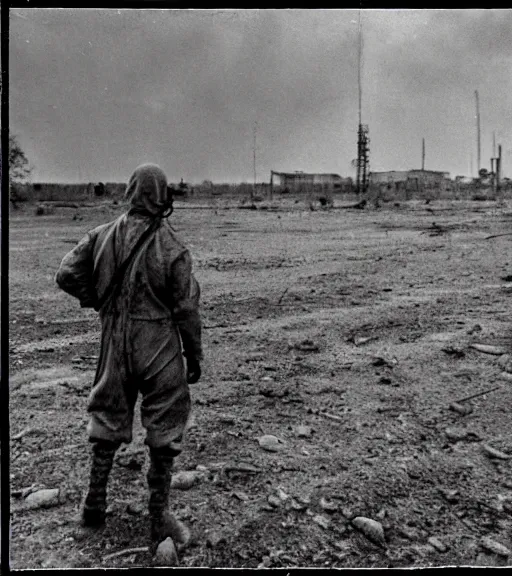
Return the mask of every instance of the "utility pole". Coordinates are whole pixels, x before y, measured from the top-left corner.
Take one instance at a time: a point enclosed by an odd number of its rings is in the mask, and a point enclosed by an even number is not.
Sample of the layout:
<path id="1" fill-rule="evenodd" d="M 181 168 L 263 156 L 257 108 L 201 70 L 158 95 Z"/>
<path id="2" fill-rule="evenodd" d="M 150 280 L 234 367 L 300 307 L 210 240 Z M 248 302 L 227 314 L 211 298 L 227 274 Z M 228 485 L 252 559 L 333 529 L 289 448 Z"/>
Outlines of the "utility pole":
<path id="1" fill-rule="evenodd" d="M 253 135 L 253 173 L 254 171 L 253 178 L 253 187 L 252 191 L 251 200 L 254 200 L 254 198 L 256 187 L 256 143 L 257 127 L 257 123 L 255 120 L 254 124 Z"/>
<path id="2" fill-rule="evenodd" d="M 500 190 L 501 171 L 502 165 L 502 148 L 500 144 L 498 147 L 498 156 L 496 159 L 496 192 L 499 192 Z"/>
<path id="3" fill-rule="evenodd" d="M 475 90 L 476 106 L 476 111 L 477 133 L 477 167 L 478 177 L 480 172 L 481 164 L 481 152 L 480 129 L 480 120 L 479 101 L 478 92 L 479 91 Z"/>
<path id="4" fill-rule="evenodd" d="M 422 171 L 424 171 L 425 167 L 425 140 L 423 137 L 422 142 Z"/>

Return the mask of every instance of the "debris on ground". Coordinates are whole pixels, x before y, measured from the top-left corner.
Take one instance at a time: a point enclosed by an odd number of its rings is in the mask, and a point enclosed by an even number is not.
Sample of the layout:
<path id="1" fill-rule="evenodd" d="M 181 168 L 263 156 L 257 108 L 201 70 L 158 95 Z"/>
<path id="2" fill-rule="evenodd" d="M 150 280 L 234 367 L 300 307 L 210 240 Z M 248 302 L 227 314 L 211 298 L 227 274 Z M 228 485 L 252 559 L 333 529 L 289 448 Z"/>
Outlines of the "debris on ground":
<path id="1" fill-rule="evenodd" d="M 427 542 L 438 551 L 442 553 L 446 552 L 448 550 L 448 546 L 447 546 L 438 538 L 433 536 L 428 538 Z"/>
<path id="2" fill-rule="evenodd" d="M 285 446 L 284 442 L 280 439 L 273 435 L 264 435 L 259 438 L 258 442 L 261 448 L 267 451 L 272 452 L 277 452 L 283 450 Z"/>
<path id="3" fill-rule="evenodd" d="M 318 514 L 314 516 L 313 516 L 312 520 L 317 524 L 323 528 L 328 529 L 330 525 L 330 519 L 323 515 Z"/>
<path id="4" fill-rule="evenodd" d="M 60 504 L 64 501 L 64 496 L 59 488 L 55 488 L 53 489 L 43 489 L 29 493 L 25 499 L 26 506 L 28 509 L 49 508 Z"/>
<path id="5" fill-rule="evenodd" d="M 187 490 L 191 488 L 200 482 L 204 477 L 204 473 L 200 471 L 194 470 L 189 471 L 180 471 L 173 474 L 171 480 L 171 488 L 176 489 L 183 490 Z"/>
<path id="6" fill-rule="evenodd" d="M 465 353 L 462 349 L 452 346 L 447 346 L 440 349 L 447 354 L 452 356 L 456 358 L 461 358 L 465 357 Z"/>
<path id="7" fill-rule="evenodd" d="M 472 413 L 473 411 L 473 406 L 470 404 L 461 404 L 456 402 L 452 402 L 449 406 L 450 409 L 462 415 L 468 415 Z"/>
<path id="8" fill-rule="evenodd" d="M 322 509 L 328 512 L 333 512 L 337 511 L 339 507 L 337 503 L 331 500 L 329 500 L 324 497 L 323 496 L 320 500 L 320 505 Z"/>
<path id="9" fill-rule="evenodd" d="M 449 238 L 420 236 L 430 216 L 405 200 L 399 212 L 383 202 L 380 213 L 353 213 L 349 220 L 336 220 L 336 214 L 286 212 L 277 215 L 223 210 L 218 197 L 218 212 L 195 209 L 193 197 L 180 205 L 180 227 L 187 231 L 204 282 L 205 368 L 201 380 L 189 389 L 197 425 L 188 428 L 173 471 L 172 510 L 191 527 L 192 541 L 184 550 L 172 535 L 180 567 L 242 568 L 329 567 L 336 569 L 440 566 L 473 564 L 503 566 L 512 562 L 512 457 L 512 438 L 508 431 L 512 398 L 512 351 L 506 291 L 492 279 L 511 272 L 508 252 L 491 250 L 481 238 L 510 226 L 495 203 L 476 214 L 474 203 L 436 201 L 436 209 L 446 203 L 445 227 L 465 213 L 475 220 Z M 146 473 L 150 463 L 137 399 L 132 444 L 119 448 L 109 481 L 107 521 L 102 530 L 76 535 L 90 470 L 86 409 L 100 342 L 98 315 L 55 289 L 54 274 L 70 240 L 101 223 L 105 216 L 83 210 L 85 223 L 71 221 L 72 213 L 46 219 L 41 243 L 32 210 L 14 216 L 8 231 L 16 252 L 10 277 L 9 326 L 10 420 L 11 556 L 14 569 L 148 566 L 153 564 Z M 58 505 L 26 509 L 28 495 L 59 488 Z M 376 544 L 350 521 L 360 516 L 381 524 Z M 469 346 L 472 342 L 495 346 L 490 355 Z M 263 449 L 258 440 L 267 434 L 279 439 Z M 218 252 L 230 266 L 211 267 Z M 394 227 L 385 233 L 377 229 L 392 218 Z M 193 472 L 176 490 L 176 477 Z"/>
<path id="10" fill-rule="evenodd" d="M 307 437 L 311 436 L 312 432 L 312 427 L 307 425 L 300 425 L 295 428 L 295 432 L 298 437 Z"/>
<path id="11" fill-rule="evenodd" d="M 508 460 L 508 459 L 512 458 L 512 456 L 494 448 L 485 442 L 483 445 L 482 443 L 482 448 L 486 455 L 492 458 L 504 460 Z"/>
<path id="12" fill-rule="evenodd" d="M 480 541 L 481 546 L 485 549 L 498 555 L 501 556 L 507 557 L 511 555 L 511 551 L 507 547 L 488 536 L 484 536 Z"/>
<path id="13" fill-rule="evenodd" d="M 294 348 L 299 351 L 306 352 L 317 352 L 319 351 L 319 347 L 316 343 L 309 339 L 306 339 L 294 344 Z"/>
<path id="14" fill-rule="evenodd" d="M 372 542 L 380 546 L 385 546 L 385 539 L 383 527 L 381 523 L 372 519 L 366 517 L 358 516 L 351 520 L 352 525 L 356 528 L 365 536 Z"/>
<path id="15" fill-rule="evenodd" d="M 497 355 L 501 356 L 506 354 L 507 350 L 502 347 L 491 345 L 475 343 L 470 345 L 470 347 L 480 352 L 491 355 Z"/>
<path id="16" fill-rule="evenodd" d="M 224 534 L 220 531 L 216 530 L 213 530 L 209 532 L 206 540 L 207 546 L 214 548 L 220 544 L 226 542 L 226 538 Z"/>

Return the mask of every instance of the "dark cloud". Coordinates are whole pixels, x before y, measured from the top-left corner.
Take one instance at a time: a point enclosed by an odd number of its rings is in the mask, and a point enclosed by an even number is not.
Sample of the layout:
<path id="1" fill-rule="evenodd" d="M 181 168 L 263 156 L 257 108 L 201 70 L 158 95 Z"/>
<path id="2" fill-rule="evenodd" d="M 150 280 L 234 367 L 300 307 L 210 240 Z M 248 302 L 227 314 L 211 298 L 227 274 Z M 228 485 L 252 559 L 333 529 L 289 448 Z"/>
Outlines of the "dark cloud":
<path id="1" fill-rule="evenodd" d="M 125 180 L 137 164 L 146 160 L 160 163 L 173 179 L 252 180 L 253 125 L 257 121 L 258 177 L 266 179 L 271 168 L 348 172 L 356 150 L 358 13 L 351 10 L 249 10 L 237 11 L 32 9 L 11 11 L 10 56 L 11 124 L 37 166 L 35 177 L 60 180 Z M 372 167 L 388 169 L 417 165 L 412 149 L 425 133 L 439 154 L 430 158 L 444 170 L 467 172 L 468 140 L 472 138 L 473 90 L 482 91 L 482 114 L 488 124 L 512 133 L 510 114 L 511 72 L 511 11 L 442 11 L 366 11 L 363 16 L 364 43 L 363 110 L 372 138 Z"/>

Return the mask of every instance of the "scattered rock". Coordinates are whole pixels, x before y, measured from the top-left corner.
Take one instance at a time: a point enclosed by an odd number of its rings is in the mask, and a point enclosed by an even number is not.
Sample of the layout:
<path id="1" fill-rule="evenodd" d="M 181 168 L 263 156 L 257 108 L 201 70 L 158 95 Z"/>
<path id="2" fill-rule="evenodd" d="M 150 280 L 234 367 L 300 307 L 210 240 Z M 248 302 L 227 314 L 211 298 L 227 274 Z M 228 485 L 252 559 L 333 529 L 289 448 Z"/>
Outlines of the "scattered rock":
<path id="1" fill-rule="evenodd" d="M 330 519 L 325 516 L 317 514 L 318 515 L 313 516 L 312 520 L 317 524 L 323 528 L 326 529 L 328 528 L 330 524 Z"/>
<path id="2" fill-rule="evenodd" d="M 442 553 L 446 552 L 448 550 L 448 546 L 447 546 L 436 537 L 429 537 L 427 541 L 430 545 L 438 551 Z"/>
<path id="3" fill-rule="evenodd" d="M 355 527 L 363 534 L 372 542 L 380 546 L 385 546 L 384 530 L 380 522 L 374 520 L 369 518 L 358 516 L 351 521 L 353 526 Z"/>
<path id="4" fill-rule="evenodd" d="M 402 526 L 398 528 L 399 535 L 400 533 L 401 535 L 409 540 L 413 541 L 418 540 L 419 535 L 416 529 L 406 526 Z"/>
<path id="5" fill-rule="evenodd" d="M 53 489 L 45 489 L 39 490 L 31 493 L 24 499 L 28 509 L 47 508 L 59 505 L 62 501 L 62 496 L 59 488 Z"/>
<path id="6" fill-rule="evenodd" d="M 295 428 L 295 432 L 298 437 L 307 437 L 311 436 L 312 432 L 312 427 L 310 426 L 304 425 L 300 425 Z"/>
<path id="7" fill-rule="evenodd" d="M 258 442 L 261 448 L 267 451 L 273 452 L 277 452 L 283 450 L 285 446 L 284 442 L 280 439 L 273 435 L 264 435 L 259 438 Z"/>
<path id="8" fill-rule="evenodd" d="M 463 440 L 468 436 L 468 432 L 466 430 L 455 428 L 450 428 L 452 427 L 445 429 L 445 434 L 449 440 L 456 442 L 459 441 Z"/>
<path id="9" fill-rule="evenodd" d="M 126 511 L 128 514 L 136 516 L 141 515 L 145 511 L 145 507 L 142 504 L 138 503 L 129 503 L 127 506 Z"/>
<path id="10" fill-rule="evenodd" d="M 296 350 L 308 352 L 318 352 L 320 347 L 311 340 L 307 339 L 304 340 L 295 344 L 294 347 Z"/>
<path id="11" fill-rule="evenodd" d="M 350 520 L 354 518 L 355 516 L 355 514 L 352 509 L 347 507 L 343 507 L 341 511 L 343 516 L 347 519 Z"/>
<path id="12" fill-rule="evenodd" d="M 226 542 L 226 537 L 219 531 L 214 530 L 209 533 L 207 537 L 206 543 L 208 547 L 214 548 L 220 544 Z"/>
<path id="13" fill-rule="evenodd" d="M 220 423 L 231 424 L 231 425 L 236 423 L 236 417 L 232 415 L 228 414 L 221 414 L 219 417 L 219 421 Z"/>
<path id="14" fill-rule="evenodd" d="M 512 381 L 512 373 L 508 371 L 504 371 L 499 374 L 499 378 L 505 380 L 510 381 L 508 382 Z"/>
<path id="15" fill-rule="evenodd" d="M 176 473 L 172 475 L 171 484 L 171 488 L 176 489 L 185 490 L 189 489 L 200 482 L 203 477 L 203 473 L 196 470 L 192 471 L 181 471 Z"/>
<path id="16" fill-rule="evenodd" d="M 263 396 L 271 398 L 272 397 L 281 398 L 289 394 L 289 389 L 285 387 L 268 385 L 267 386 L 263 386 L 259 389 L 258 393 Z"/>
<path id="17" fill-rule="evenodd" d="M 249 496 L 244 492 L 240 491 L 236 491 L 232 493 L 235 497 L 241 501 L 245 502 L 249 501 Z"/>
<path id="18" fill-rule="evenodd" d="M 480 544 L 483 548 L 492 552 L 498 555 L 508 557 L 511 553 L 509 549 L 502 544 L 492 539 L 488 536 L 481 538 Z"/>
<path id="19" fill-rule="evenodd" d="M 392 369 L 397 363 L 396 357 L 395 359 L 394 357 L 393 362 L 391 362 L 386 359 L 378 356 L 373 359 L 372 364 L 373 366 L 378 367 L 382 367 L 384 366 Z"/>
<path id="20" fill-rule="evenodd" d="M 294 510 L 298 511 L 302 511 L 306 509 L 307 508 L 307 504 L 298 501 L 294 498 L 292 498 L 290 502 L 290 507 Z"/>
<path id="21" fill-rule="evenodd" d="M 263 556 L 261 563 L 258 565 L 257 569 L 269 568 L 270 567 L 272 563 L 272 558 L 271 560 L 270 556 L 266 555 L 267 556 Z"/>
<path id="22" fill-rule="evenodd" d="M 442 351 L 456 358 L 462 358 L 466 355 L 465 354 L 463 350 L 459 348 L 451 346 L 449 346 L 441 348 Z"/>
<path id="23" fill-rule="evenodd" d="M 267 498 L 267 502 L 274 508 L 277 508 L 281 506 L 281 501 L 278 496 L 277 496 L 273 494 Z"/>
<path id="24" fill-rule="evenodd" d="M 442 494 L 446 501 L 451 502 L 449 503 L 454 503 L 458 502 L 459 498 L 459 492 L 457 489 L 451 490 L 447 489 L 439 488 L 439 492 Z"/>
<path id="25" fill-rule="evenodd" d="M 320 500 L 320 505 L 322 509 L 328 512 L 334 512 L 338 510 L 338 506 L 335 501 L 329 500 L 325 499 L 327 498 L 322 497 Z"/>
<path id="26" fill-rule="evenodd" d="M 495 355 L 504 355 L 507 351 L 502 347 L 484 344 L 475 343 L 470 345 L 470 347 L 476 350 L 486 354 Z"/>
<path id="27" fill-rule="evenodd" d="M 452 402 L 449 406 L 450 409 L 462 415 L 468 415 L 472 413 L 473 411 L 473 406 L 470 404 L 461 404 L 456 402 Z"/>
<path id="28" fill-rule="evenodd" d="M 511 355 L 509 354 L 504 354 L 497 359 L 497 364 L 501 367 L 505 369 L 506 367 L 510 365 L 511 361 Z"/>
<path id="29" fill-rule="evenodd" d="M 176 548 L 173 541 L 169 536 L 165 540 L 158 545 L 155 556 L 155 562 L 154 560 L 156 566 L 165 567 L 163 566 L 174 567 L 179 565 Z"/>
<path id="30" fill-rule="evenodd" d="M 278 487 L 276 492 L 279 499 L 283 502 L 287 501 L 290 497 L 282 488 Z"/>
<path id="31" fill-rule="evenodd" d="M 365 337 L 359 336 L 355 336 L 349 339 L 349 341 L 353 342 L 356 346 L 360 346 L 370 342 L 378 339 L 378 337 L 376 336 L 371 336 Z"/>

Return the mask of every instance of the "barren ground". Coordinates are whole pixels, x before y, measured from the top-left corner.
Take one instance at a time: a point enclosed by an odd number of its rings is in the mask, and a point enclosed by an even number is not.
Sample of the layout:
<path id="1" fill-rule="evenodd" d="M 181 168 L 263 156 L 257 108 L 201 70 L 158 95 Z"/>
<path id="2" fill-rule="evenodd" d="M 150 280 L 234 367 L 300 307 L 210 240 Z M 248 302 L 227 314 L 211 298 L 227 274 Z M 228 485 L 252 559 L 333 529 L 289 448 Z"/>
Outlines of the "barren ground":
<path id="1" fill-rule="evenodd" d="M 194 422 L 175 470 L 203 470 L 198 483 L 187 490 L 173 490 L 175 512 L 193 529 L 194 543 L 181 557 L 181 566 L 238 567 L 398 567 L 464 565 L 511 565 L 512 558 L 489 551 L 481 544 L 484 536 L 512 550 L 512 460 L 490 456 L 484 446 L 512 455 L 511 415 L 512 383 L 506 356 L 484 353 L 470 346 L 477 342 L 512 350 L 510 312 L 512 269 L 509 236 L 486 240 L 486 235 L 509 232 L 512 214 L 507 204 L 435 201 L 428 206 L 413 202 L 371 210 L 308 211 L 302 208 L 275 211 L 176 209 L 173 219 L 178 232 L 191 249 L 202 290 L 205 359 L 203 379 L 192 387 Z M 149 463 L 138 418 L 133 443 L 118 454 L 109 485 L 110 512 L 104 531 L 83 540 L 76 535 L 76 522 L 88 481 L 90 454 L 85 430 L 87 403 L 100 342 L 97 316 L 57 289 L 53 279 L 62 257 L 89 229 L 116 216 L 115 207 L 81 208 L 81 219 L 72 220 L 75 211 L 60 207 L 53 215 L 35 217 L 32 207 L 10 215 L 10 350 L 11 568 L 150 566 L 150 554 L 144 551 L 109 558 L 108 554 L 148 545 L 146 469 Z M 36 488 L 60 488 L 62 501 L 54 507 L 29 509 L 23 497 Z M 359 515 L 381 522 L 386 542 L 378 547 L 353 527 L 351 519 Z M 449 409 L 451 402 L 495 387 L 499 389 L 461 403 L 474 409 L 467 416 Z M 257 442 L 266 433 L 283 440 L 279 452 L 267 452 Z M 432 222 L 443 227 L 436 235 Z"/>

